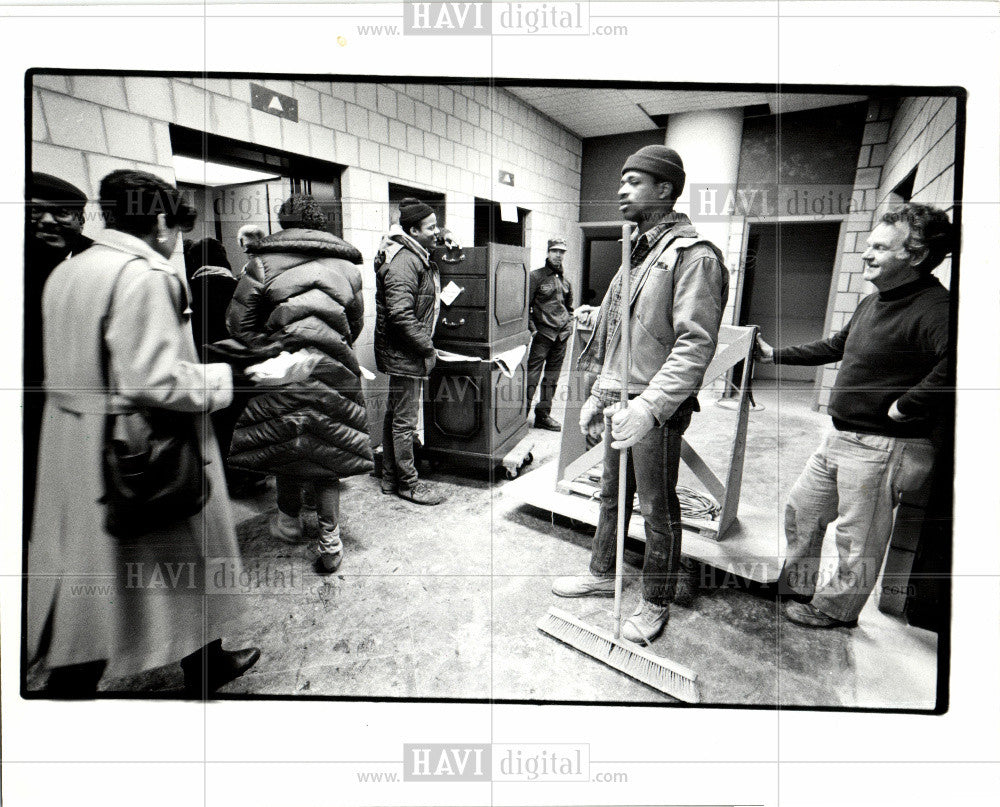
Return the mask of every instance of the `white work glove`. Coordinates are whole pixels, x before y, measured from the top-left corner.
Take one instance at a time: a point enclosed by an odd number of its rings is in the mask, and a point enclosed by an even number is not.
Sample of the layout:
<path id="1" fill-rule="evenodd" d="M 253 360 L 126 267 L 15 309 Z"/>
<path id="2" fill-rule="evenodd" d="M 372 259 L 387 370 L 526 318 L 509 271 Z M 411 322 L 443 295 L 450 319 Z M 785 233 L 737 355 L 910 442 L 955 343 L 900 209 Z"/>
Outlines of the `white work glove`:
<path id="1" fill-rule="evenodd" d="M 580 412 L 579 423 L 581 433 L 594 439 L 599 439 L 603 433 L 604 429 L 604 420 L 603 415 L 604 407 L 601 400 L 592 394 L 583 405 Z"/>
<path id="2" fill-rule="evenodd" d="M 637 398 L 630 401 L 627 408 L 623 409 L 620 404 L 616 404 L 607 411 L 612 411 L 611 426 L 612 448 L 618 450 L 626 449 L 635 445 L 655 426 L 655 419 L 647 404 L 642 399 Z"/>
<path id="3" fill-rule="evenodd" d="M 577 321 L 580 328 L 587 329 L 593 329 L 600 309 L 592 306 L 581 305 L 574 310 L 572 315 Z"/>
<path id="4" fill-rule="evenodd" d="M 771 364 L 774 360 L 774 348 L 770 345 L 758 334 L 756 338 L 757 341 L 755 357 L 763 364 Z"/>
<path id="5" fill-rule="evenodd" d="M 256 385 L 266 387 L 282 386 L 304 382 L 310 375 L 322 356 L 320 352 L 308 349 L 302 349 L 293 354 L 285 351 L 277 356 L 246 368 L 246 375 Z"/>

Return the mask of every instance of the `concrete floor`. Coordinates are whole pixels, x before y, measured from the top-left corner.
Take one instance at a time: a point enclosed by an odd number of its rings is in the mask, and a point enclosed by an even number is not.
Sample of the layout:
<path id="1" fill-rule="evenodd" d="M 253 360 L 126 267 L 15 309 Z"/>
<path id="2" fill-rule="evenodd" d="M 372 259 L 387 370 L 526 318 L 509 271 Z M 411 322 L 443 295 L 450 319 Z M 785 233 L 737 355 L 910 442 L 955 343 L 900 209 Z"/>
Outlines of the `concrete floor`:
<path id="1" fill-rule="evenodd" d="M 339 573 L 325 578 L 313 572 L 313 541 L 289 547 L 269 538 L 266 525 L 274 507 L 273 489 L 255 500 L 234 502 L 245 567 L 264 584 L 248 588 L 246 617 L 228 632 L 227 646 L 258 645 L 264 654 L 252 671 L 223 689 L 223 694 L 403 698 L 665 703 L 671 700 L 541 633 L 534 625 L 552 604 L 558 605 L 599 626 L 611 629 L 610 599 L 557 600 L 549 591 L 553 576 L 583 572 L 588 562 L 591 528 L 518 503 L 506 495 L 504 475 L 473 477 L 445 468 L 422 473 L 449 494 L 447 504 L 428 509 L 381 494 L 376 479 L 358 476 L 342 483 L 342 528 L 346 550 Z M 699 672 L 703 703 L 931 709 L 935 702 L 937 636 L 878 612 L 870 600 L 857 628 L 814 631 L 784 621 L 770 591 L 716 578 L 690 609 L 674 608 L 668 627 L 653 650 Z M 756 391 L 765 408 L 751 416 L 739 529 L 763 531 L 779 543 L 781 501 L 829 420 L 809 409 L 809 388 Z M 130 679 L 102 681 L 102 691 L 169 694 L 181 688 L 180 669 L 172 665 Z M 724 446 L 720 424 L 733 415 L 703 396 L 703 412 L 696 416 L 689 436 Z M 556 460 L 560 435 L 533 429 L 535 466 Z M 626 580 L 626 609 L 638 598 L 638 579 Z M 630 551 L 626 558 L 633 576 L 641 559 Z M 315 516 L 308 521 L 309 535 L 316 536 Z"/>

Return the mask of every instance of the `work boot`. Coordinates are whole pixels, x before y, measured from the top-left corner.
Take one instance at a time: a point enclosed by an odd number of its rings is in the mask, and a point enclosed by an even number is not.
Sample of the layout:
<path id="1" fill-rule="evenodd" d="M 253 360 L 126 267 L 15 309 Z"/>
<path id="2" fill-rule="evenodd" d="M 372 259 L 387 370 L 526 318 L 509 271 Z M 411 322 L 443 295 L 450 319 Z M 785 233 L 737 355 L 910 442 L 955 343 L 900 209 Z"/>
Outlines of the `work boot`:
<path id="1" fill-rule="evenodd" d="M 540 414 L 536 412 L 534 423 L 535 428 L 543 429 L 556 432 L 560 432 L 561 428 L 560 424 L 548 414 Z"/>
<path id="2" fill-rule="evenodd" d="M 96 696 L 98 686 L 107 664 L 106 660 L 95 661 L 55 667 L 51 670 L 44 691 L 46 695 L 54 698 L 81 699 L 92 698 Z"/>
<path id="3" fill-rule="evenodd" d="M 813 604 L 790 601 L 786 603 L 784 611 L 787 618 L 794 623 L 807 627 L 820 628 L 847 627 L 852 628 L 857 626 L 857 620 L 842 621 L 819 611 Z"/>
<path id="4" fill-rule="evenodd" d="M 793 586 L 791 581 L 795 576 L 787 566 L 783 565 L 776 584 L 778 600 L 784 602 L 795 602 L 801 604 L 805 604 L 811 601 L 814 591 L 806 592 L 799 591 L 796 587 Z"/>
<path id="5" fill-rule="evenodd" d="M 279 510 L 272 518 L 269 526 L 270 536 L 285 543 L 294 544 L 300 542 L 303 536 L 303 528 L 299 517 L 288 515 Z"/>
<path id="6" fill-rule="evenodd" d="M 622 624 L 622 638 L 636 643 L 648 643 L 657 637 L 666 625 L 669 618 L 669 606 L 659 606 L 646 600 L 642 599 L 634 614 Z"/>
<path id="7" fill-rule="evenodd" d="M 418 482 L 411 487 L 398 486 L 397 493 L 399 497 L 417 504 L 430 506 L 437 505 L 445 501 L 445 497 L 441 494 L 437 492 L 427 484 L 422 482 Z"/>
<path id="8" fill-rule="evenodd" d="M 573 597 L 596 596 L 614 597 L 615 583 L 614 578 L 599 577 L 592 574 L 556 578 L 552 586 L 552 593 L 561 597 Z"/>
<path id="9" fill-rule="evenodd" d="M 681 557 L 677 572 L 677 580 L 673 602 L 681 607 L 689 609 L 700 592 L 699 565 L 696 561 Z"/>
<path id="10" fill-rule="evenodd" d="M 252 667 L 260 659 L 261 652 L 259 648 L 251 647 L 233 651 L 222 650 L 220 638 L 182 659 L 180 663 L 184 673 L 184 685 L 185 693 L 191 696 L 204 697 L 226 684 L 239 677 Z"/>
<path id="11" fill-rule="evenodd" d="M 339 525 L 328 531 L 322 529 L 319 540 L 319 555 L 317 559 L 316 570 L 321 574 L 331 574 L 337 571 L 341 564 L 343 556 L 343 546 Z"/>

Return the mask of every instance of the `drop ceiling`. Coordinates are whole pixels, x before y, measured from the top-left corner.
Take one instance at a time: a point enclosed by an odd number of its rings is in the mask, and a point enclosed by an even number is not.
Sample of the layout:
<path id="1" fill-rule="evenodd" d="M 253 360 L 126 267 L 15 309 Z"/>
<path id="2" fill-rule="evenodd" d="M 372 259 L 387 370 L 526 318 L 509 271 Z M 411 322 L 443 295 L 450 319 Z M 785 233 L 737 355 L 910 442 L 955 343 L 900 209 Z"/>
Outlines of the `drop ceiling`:
<path id="1" fill-rule="evenodd" d="M 654 119 L 659 116 L 686 112 L 749 106 L 766 104 L 774 114 L 853 103 L 868 98 L 863 95 L 848 95 L 753 92 L 660 90 L 558 87 L 529 87 L 508 87 L 510 92 L 519 97 L 581 138 L 586 138 L 661 128 Z"/>

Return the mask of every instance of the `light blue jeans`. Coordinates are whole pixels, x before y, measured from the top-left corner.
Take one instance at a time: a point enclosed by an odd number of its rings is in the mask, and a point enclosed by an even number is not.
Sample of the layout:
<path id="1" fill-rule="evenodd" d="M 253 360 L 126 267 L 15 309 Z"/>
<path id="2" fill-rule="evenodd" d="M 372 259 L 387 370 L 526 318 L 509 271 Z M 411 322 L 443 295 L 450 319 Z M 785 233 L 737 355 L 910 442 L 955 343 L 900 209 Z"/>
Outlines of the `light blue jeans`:
<path id="1" fill-rule="evenodd" d="M 336 554 L 342 551 L 342 544 L 338 528 L 339 520 L 340 487 L 337 480 L 304 481 L 282 476 L 276 476 L 277 504 L 281 512 L 292 517 L 298 517 L 301 510 L 301 497 L 303 488 L 311 488 L 315 496 L 320 533 L 318 549 L 321 554 Z"/>
<path id="2" fill-rule="evenodd" d="M 812 598 L 811 603 L 819 611 L 838 620 L 848 622 L 856 619 L 876 584 L 892 530 L 894 509 L 902 493 L 918 489 L 927 479 L 933 466 L 934 450 L 931 441 L 925 438 L 898 438 L 832 429 L 809 460 L 789 494 L 785 514 L 786 551 L 785 572 L 787 583 L 797 593 Z M 836 519 L 834 534 L 838 558 L 837 570 L 829 580 L 820 580 L 820 559 L 827 526 Z"/>

